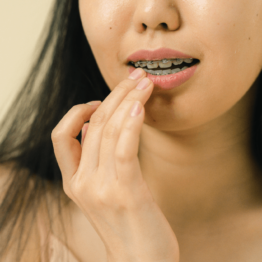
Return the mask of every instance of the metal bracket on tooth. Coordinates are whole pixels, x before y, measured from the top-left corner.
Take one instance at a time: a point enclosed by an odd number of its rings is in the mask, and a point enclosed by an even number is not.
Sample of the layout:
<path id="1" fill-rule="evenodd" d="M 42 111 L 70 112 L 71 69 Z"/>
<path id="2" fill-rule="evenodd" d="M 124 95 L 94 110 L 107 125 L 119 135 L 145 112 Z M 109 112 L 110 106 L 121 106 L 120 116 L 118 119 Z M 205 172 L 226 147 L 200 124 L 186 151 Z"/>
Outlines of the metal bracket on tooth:
<path id="1" fill-rule="evenodd" d="M 168 63 L 169 61 L 167 59 L 163 59 L 162 62 L 164 64 Z"/>

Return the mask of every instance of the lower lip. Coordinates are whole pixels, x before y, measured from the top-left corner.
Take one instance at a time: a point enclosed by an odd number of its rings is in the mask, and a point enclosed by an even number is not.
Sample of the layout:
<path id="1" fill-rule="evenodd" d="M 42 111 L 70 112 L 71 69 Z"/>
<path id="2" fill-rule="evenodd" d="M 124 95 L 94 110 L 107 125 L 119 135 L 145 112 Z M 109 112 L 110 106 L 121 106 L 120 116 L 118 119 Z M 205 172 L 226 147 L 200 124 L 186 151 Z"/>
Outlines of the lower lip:
<path id="1" fill-rule="evenodd" d="M 157 76 L 158 75 L 153 75 L 149 73 L 147 73 L 147 77 L 153 82 L 155 87 L 160 88 L 165 90 L 169 90 L 177 87 L 181 85 L 191 78 L 194 74 L 197 68 L 198 64 L 195 65 L 184 70 L 180 72 L 174 74 Z M 132 73 L 136 68 L 132 66 L 129 69 L 129 73 Z"/>

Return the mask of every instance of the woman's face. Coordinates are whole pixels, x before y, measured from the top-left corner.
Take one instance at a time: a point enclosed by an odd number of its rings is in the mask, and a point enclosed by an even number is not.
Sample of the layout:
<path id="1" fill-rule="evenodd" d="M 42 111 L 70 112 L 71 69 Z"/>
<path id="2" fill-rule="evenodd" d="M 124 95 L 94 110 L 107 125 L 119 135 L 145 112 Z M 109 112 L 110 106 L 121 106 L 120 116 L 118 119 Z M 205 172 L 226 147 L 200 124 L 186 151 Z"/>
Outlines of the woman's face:
<path id="1" fill-rule="evenodd" d="M 166 90 L 155 88 L 145 107 L 145 123 L 163 130 L 169 131 L 184 130 L 204 124 L 223 114 L 235 105 L 245 94 L 250 88 L 259 74 L 262 66 L 262 0 L 146 0 L 79 0 L 80 13 L 85 33 L 104 79 L 111 90 L 129 75 L 129 67 L 127 59 L 131 54 L 141 49 L 155 50 L 164 47 L 180 51 L 200 60 L 200 64 L 192 77 L 180 86 L 170 90 Z M 167 24 L 166 28 L 161 25 Z"/>

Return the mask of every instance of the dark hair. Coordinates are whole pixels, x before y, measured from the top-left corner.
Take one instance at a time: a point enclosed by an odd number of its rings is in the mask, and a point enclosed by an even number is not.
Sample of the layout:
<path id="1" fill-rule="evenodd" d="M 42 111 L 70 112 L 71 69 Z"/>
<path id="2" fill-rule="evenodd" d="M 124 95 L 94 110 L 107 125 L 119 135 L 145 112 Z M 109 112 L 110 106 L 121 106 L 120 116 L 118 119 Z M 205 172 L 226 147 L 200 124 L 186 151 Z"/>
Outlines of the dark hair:
<path id="1" fill-rule="evenodd" d="M 51 133 L 54 128 L 71 107 L 77 104 L 86 103 L 93 100 L 103 100 L 111 92 L 101 74 L 83 30 L 79 14 L 78 1 L 72 0 L 56 0 L 42 36 L 42 42 L 41 49 L 27 79 L 1 124 L 0 165 L 7 165 L 12 164 L 12 170 L 4 189 L 5 195 L 0 208 L 0 261 L 11 240 L 15 225 L 19 222 L 19 233 L 14 234 L 20 236 L 17 245 L 17 262 L 21 256 L 26 244 L 19 240 L 30 233 L 23 227 L 24 222 L 35 219 L 36 212 L 39 199 L 47 189 L 48 184 L 53 185 L 53 192 L 56 197 L 60 211 L 60 195 L 62 187 L 60 170 L 56 161 L 51 140 Z M 32 178 L 35 179 L 32 185 Z M 80 142 L 80 133 L 78 137 Z"/>
<path id="2" fill-rule="evenodd" d="M 41 49 L 27 79 L 1 124 L 0 165 L 12 164 L 12 169 L 8 180 L 3 190 L 4 198 L 0 207 L 0 260 L 2 261 L 5 252 L 12 239 L 15 225 L 19 222 L 19 233 L 15 233 L 18 238 L 16 262 L 20 258 L 26 244 L 26 236 L 30 234 L 30 228 L 26 229 L 23 225 L 26 220 L 34 221 L 39 200 L 51 183 L 53 192 L 58 205 L 58 210 L 61 210 L 61 194 L 62 187 L 60 171 L 55 158 L 51 138 L 51 133 L 53 129 L 65 114 L 72 106 L 94 100 L 103 100 L 111 92 L 101 74 L 83 30 L 79 13 L 78 1 L 72 0 L 56 0 L 47 24 L 43 33 Z M 258 87 L 253 116 L 251 120 L 252 131 L 251 142 L 251 148 L 255 160 L 261 166 L 262 135 L 261 131 L 262 115 L 262 90 Z M 256 79 L 261 87 L 261 75 Z M 80 142 L 80 133 L 78 137 Z"/>

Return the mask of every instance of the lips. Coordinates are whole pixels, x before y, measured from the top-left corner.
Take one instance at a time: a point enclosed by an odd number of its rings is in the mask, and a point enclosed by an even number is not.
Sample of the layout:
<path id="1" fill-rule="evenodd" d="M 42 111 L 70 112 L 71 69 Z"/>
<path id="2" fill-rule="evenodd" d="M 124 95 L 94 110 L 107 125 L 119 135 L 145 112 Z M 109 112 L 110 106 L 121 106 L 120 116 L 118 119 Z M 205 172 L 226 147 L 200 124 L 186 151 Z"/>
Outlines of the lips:
<path id="1" fill-rule="evenodd" d="M 174 74 L 164 75 L 153 75 L 147 72 L 147 76 L 154 84 L 154 88 L 168 90 L 175 88 L 183 84 L 188 81 L 192 77 L 193 77 L 199 65 L 199 59 L 198 63 L 193 65 L 190 67 L 180 72 Z M 182 52 L 167 48 L 162 48 L 155 50 L 140 50 L 134 53 L 127 58 L 127 65 L 131 65 L 130 61 L 134 62 L 147 60 L 148 61 L 168 59 L 183 58 L 191 58 L 195 59 L 191 55 L 183 53 Z M 136 69 L 132 66 L 129 66 L 128 69 L 129 73 L 131 73 Z"/>
<path id="2" fill-rule="evenodd" d="M 154 87 L 158 89 L 169 90 L 170 90 L 179 86 L 183 84 L 188 81 L 191 77 L 193 77 L 198 67 L 198 64 L 197 64 L 193 66 L 175 74 L 165 75 L 158 76 L 148 73 L 146 74 L 149 79 L 154 83 Z M 136 69 L 132 66 L 128 68 L 130 74 Z"/>
<path id="3" fill-rule="evenodd" d="M 135 62 L 143 60 L 153 61 L 154 60 L 170 59 L 181 58 L 193 58 L 191 55 L 182 53 L 182 52 L 167 48 L 159 48 L 161 49 L 153 50 L 140 50 L 134 53 L 127 58 L 127 63 L 129 63 L 131 61 Z"/>

